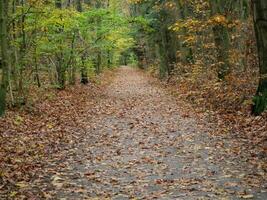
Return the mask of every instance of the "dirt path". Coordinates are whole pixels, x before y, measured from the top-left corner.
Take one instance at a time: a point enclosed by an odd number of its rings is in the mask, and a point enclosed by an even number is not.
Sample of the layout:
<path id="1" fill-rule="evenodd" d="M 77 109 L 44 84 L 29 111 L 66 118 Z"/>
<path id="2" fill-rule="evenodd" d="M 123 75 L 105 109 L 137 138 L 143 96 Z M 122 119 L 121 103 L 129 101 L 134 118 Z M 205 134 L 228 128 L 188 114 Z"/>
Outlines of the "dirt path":
<path id="1" fill-rule="evenodd" d="M 42 174 L 31 183 L 31 191 L 33 196 L 38 194 L 41 198 L 52 199 L 134 199 L 237 199 L 243 198 L 248 199 L 267 199 L 266 192 L 266 185 L 260 185 L 259 178 L 253 179 L 259 182 L 247 181 L 251 172 L 261 174 L 260 170 L 248 168 L 245 161 L 237 162 L 234 157 L 227 157 L 225 153 L 231 144 L 226 142 L 219 143 L 215 137 L 211 139 L 205 131 L 200 130 L 194 119 L 182 117 L 179 107 L 173 98 L 164 91 L 150 83 L 148 78 L 136 70 L 122 66 L 113 82 L 97 100 L 95 108 L 87 112 L 94 113 L 94 118 L 88 119 L 87 135 L 80 139 L 80 143 L 67 148 L 58 155 L 51 155 L 51 159 L 47 161 L 47 166 L 42 170 Z"/>

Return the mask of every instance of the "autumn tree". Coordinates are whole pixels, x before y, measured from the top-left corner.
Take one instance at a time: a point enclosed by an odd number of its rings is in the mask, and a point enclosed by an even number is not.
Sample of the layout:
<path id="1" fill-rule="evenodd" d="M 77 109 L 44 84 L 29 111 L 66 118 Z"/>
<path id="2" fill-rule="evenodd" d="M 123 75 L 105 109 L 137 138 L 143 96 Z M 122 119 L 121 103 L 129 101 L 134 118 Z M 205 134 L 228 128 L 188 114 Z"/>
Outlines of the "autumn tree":
<path id="1" fill-rule="evenodd" d="M 1 22 L 0 36 L 1 41 L 0 58 L 1 63 L 0 74 L 0 112 L 2 116 L 5 106 L 12 107 L 20 107 L 27 104 L 32 92 L 44 88 L 50 87 L 59 89 L 63 89 L 69 84 L 75 84 L 76 78 L 79 74 L 81 83 L 88 83 L 89 79 L 99 73 L 105 68 L 110 68 L 120 64 L 119 63 L 124 51 L 126 52 L 133 46 L 134 40 L 130 34 L 130 30 L 128 22 L 128 17 L 120 7 L 122 5 L 127 6 L 124 2 L 120 2 L 113 0 L 107 0 L 103 1 L 95 0 L 64 0 L 42 1 L 21 1 L 13 0 L 11 1 L 1 1 Z"/>
<path id="2" fill-rule="evenodd" d="M 139 59 L 141 66 L 146 68 L 152 60 L 158 60 L 159 70 L 160 77 L 163 78 L 170 75 L 173 69 L 176 62 L 176 51 L 178 47 L 176 36 L 169 28 L 176 20 L 176 10 L 171 8 L 175 8 L 175 4 L 170 2 L 159 1 L 132 1 L 131 10 L 132 16 L 143 17 L 148 23 L 148 27 L 152 30 L 142 27 L 138 27 L 139 31 L 135 36 L 138 43 L 138 48 L 135 50 Z"/>

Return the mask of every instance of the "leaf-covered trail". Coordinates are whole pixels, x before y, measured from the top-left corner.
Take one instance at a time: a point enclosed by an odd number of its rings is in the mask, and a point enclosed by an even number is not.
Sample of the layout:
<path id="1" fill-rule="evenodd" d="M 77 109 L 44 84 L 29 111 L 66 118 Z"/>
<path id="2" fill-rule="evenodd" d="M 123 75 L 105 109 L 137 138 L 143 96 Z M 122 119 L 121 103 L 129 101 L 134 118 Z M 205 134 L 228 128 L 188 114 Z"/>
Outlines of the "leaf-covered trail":
<path id="1" fill-rule="evenodd" d="M 264 186 L 258 187 L 256 183 L 248 184 L 244 179 L 254 170 L 244 167 L 246 163 L 226 156 L 230 143 L 222 142 L 215 138 L 211 139 L 205 131 L 200 129 L 196 121 L 180 113 L 182 109 L 168 93 L 150 83 L 149 78 L 137 70 L 126 67 L 122 67 L 109 87 L 97 98 L 95 107 L 89 111 L 94 118 L 88 118 L 88 122 L 85 135 L 78 144 L 68 147 L 57 155 L 51 155 L 41 175 L 33 181 L 31 190 L 33 194 L 39 194 L 48 199 L 91 199 L 95 197 L 99 199 L 109 198 L 114 199 L 234 199 L 244 198 L 265 199 Z"/>

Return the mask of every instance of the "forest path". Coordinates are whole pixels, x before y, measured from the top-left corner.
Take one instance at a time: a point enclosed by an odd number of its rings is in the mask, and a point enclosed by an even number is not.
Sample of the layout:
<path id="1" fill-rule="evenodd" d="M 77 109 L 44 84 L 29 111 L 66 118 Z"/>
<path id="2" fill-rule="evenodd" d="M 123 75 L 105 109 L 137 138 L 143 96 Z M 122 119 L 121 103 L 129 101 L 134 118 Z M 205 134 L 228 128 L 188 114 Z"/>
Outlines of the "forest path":
<path id="1" fill-rule="evenodd" d="M 46 199 L 119 199 L 233 199 L 246 198 L 265 199 L 254 188 L 245 184 L 242 180 L 247 173 L 242 164 L 238 164 L 235 158 L 226 158 L 224 153 L 228 144 L 208 137 L 208 133 L 200 130 L 195 119 L 183 116 L 180 111 L 182 108 L 178 106 L 175 100 L 162 89 L 150 83 L 150 79 L 141 72 L 135 69 L 127 67 L 121 67 L 112 83 L 96 101 L 96 105 L 88 112 L 95 113 L 94 117 L 88 120 L 87 133 L 78 145 L 68 148 L 58 156 L 52 156 L 47 165 L 43 170 L 44 175 L 33 183 L 35 189 L 39 188 Z M 240 169 L 236 170 L 237 165 Z"/>

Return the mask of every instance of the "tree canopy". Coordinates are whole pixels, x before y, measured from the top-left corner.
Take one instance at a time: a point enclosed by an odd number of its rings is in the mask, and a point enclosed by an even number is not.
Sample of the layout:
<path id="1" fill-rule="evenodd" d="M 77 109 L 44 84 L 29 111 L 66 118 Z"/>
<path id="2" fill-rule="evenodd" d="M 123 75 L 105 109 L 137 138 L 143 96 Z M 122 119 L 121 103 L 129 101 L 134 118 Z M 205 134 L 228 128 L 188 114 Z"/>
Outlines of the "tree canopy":
<path id="1" fill-rule="evenodd" d="M 68 84 L 74 84 L 79 76 L 80 82 L 85 84 L 89 82 L 90 77 L 101 73 L 103 69 L 131 63 L 145 69 L 149 69 L 162 79 L 179 79 L 180 86 L 190 91 L 197 87 L 200 96 L 207 96 L 207 93 L 213 93 L 211 99 L 206 98 L 206 103 L 216 107 L 219 101 L 227 101 L 229 109 L 238 110 L 241 104 L 252 99 L 252 113 L 258 115 L 266 109 L 266 75 L 265 56 L 264 37 L 265 26 L 257 21 L 264 15 L 264 2 L 260 1 L 252 4 L 249 0 L 226 1 L 218 0 L 124 0 L 120 1 L 112 0 L 97 1 L 79 0 L 14 0 L 1 2 L 1 58 L 2 62 L 0 95 L 1 99 L 0 109 L 2 115 L 6 104 L 11 107 L 27 104 L 29 93 L 33 85 L 63 89 Z M 233 87 L 244 87 L 246 81 L 248 89 L 241 94 L 233 92 Z M 255 91 L 255 82 L 259 80 L 258 91 Z M 226 99 L 217 98 L 227 93 Z M 256 41 L 254 35 L 254 23 L 256 32 Z M 212 91 L 206 89 L 212 87 Z M 257 45 L 259 52 L 257 56 Z M 231 102 L 236 101 L 238 105 Z M 252 98 L 253 90 L 255 94 Z"/>

